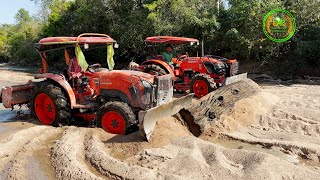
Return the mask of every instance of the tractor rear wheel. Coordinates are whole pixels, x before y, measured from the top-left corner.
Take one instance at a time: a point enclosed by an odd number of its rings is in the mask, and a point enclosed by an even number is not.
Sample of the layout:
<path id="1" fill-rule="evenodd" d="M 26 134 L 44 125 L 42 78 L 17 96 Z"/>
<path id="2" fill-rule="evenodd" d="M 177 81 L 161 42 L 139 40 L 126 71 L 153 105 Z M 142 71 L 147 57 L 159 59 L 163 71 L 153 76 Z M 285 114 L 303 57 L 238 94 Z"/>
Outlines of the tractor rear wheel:
<path id="1" fill-rule="evenodd" d="M 197 74 L 191 79 L 190 88 L 190 92 L 195 94 L 196 97 L 200 98 L 206 95 L 211 92 L 217 88 L 213 78 L 206 74 Z"/>
<path id="2" fill-rule="evenodd" d="M 153 75 L 161 75 L 159 76 L 163 75 L 166 75 L 167 73 L 163 68 L 158 65 L 150 64 L 148 65 L 146 65 L 143 71 L 143 72 Z"/>
<path id="3" fill-rule="evenodd" d="M 106 131 L 113 134 L 126 134 L 126 133 L 128 129 L 131 125 L 135 124 L 136 119 L 131 107 L 127 104 L 123 102 L 116 101 L 112 101 L 105 104 L 99 109 L 97 119 L 97 126 L 100 127 Z"/>
<path id="4" fill-rule="evenodd" d="M 52 125 L 57 127 L 65 125 L 69 125 L 69 121 L 71 117 L 71 111 L 69 102 L 67 97 L 62 89 L 49 81 L 44 81 L 37 83 L 33 90 L 33 96 L 31 100 L 31 108 L 32 114 L 36 116 L 40 121 L 44 125 Z"/>

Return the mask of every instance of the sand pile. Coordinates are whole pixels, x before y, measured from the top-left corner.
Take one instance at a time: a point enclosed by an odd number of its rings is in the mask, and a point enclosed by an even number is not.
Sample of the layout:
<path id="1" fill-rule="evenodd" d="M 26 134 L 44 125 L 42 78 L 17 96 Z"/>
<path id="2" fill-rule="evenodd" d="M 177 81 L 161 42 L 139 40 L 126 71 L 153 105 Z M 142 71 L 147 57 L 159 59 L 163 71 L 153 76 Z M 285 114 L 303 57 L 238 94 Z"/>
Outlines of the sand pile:
<path id="1" fill-rule="evenodd" d="M 137 154 L 142 150 L 146 148 L 157 147 L 161 147 L 170 143 L 173 138 L 189 136 L 193 136 L 188 130 L 188 128 L 175 118 L 169 118 L 167 119 L 163 119 L 157 122 L 157 124 L 151 140 L 148 142 L 144 141 L 142 137 L 139 132 L 138 132 L 125 136 L 118 135 L 111 138 L 104 135 L 105 133 L 101 133 L 101 139 L 107 143 L 106 146 L 109 150 L 111 155 L 116 158 L 122 160 Z"/>
<path id="2" fill-rule="evenodd" d="M 268 154 L 241 150 L 231 150 L 199 139 L 191 136 L 175 138 L 167 146 L 156 148 L 149 148 L 141 150 L 137 155 L 121 160 L 111 156 L 111 149 L 106 147 L 106 143 L 101 138 L 101 133 L 94 130 L 80 130 L 88 132 L 77 133 L 76 128 L 68 128 L 52 152 L 59 156 L 52 155 L 52 162 L 59 162 L 56 167 L 56 176 L 60 179 L 66 178 L 71 179 L 98 179 L 102 178 L 121 179 L 300 179 L 304 178 L 311 179 L 316 179 L 320 174 L 319 172 L 298 166 Z M 81 138 L 72 138 L 78 134 Z"/>
<path id="3" fill-rule="evenodd" d="M 221 133 L 226 137 L 253 144 L 259 144 L 268 148 L 273 147 L 278 148 L 285 153 L 297 155 L 302 158 L 312 160 L 316 162 L 320 162 L 320 120 L 319 116 L 320 96 L 312 91 L 313 86 L 310 86 L 304 90 L 300 89 L 301 85 L 297 86 L 283 87 L 279 86 L 277 90 L 265 90 L 261 101 L 256 101 L 254 97 L 242 101 L 244 102 L 253 100 L 252 105 L 254 102 L 265 102 L 271 99 L 274 105 L 272 109 L 268 111 L 258 111 L 262 108 L 255 108 L 250 114 L 256 113 L 257 117 L 252 117 L 254 120 L 246 126 L 242 126 L 237 131 Z M 274 100 L 275 95 L 279 96 L 278 101 Z M 263 107 L 263 108 L 268 107 L 266 102 Z M 237 117 L 236 119 L 241 121 L 241 117 Z M 250 117 L 246 116 L 248 119 L 252 119 Z M 298 86 L 299 90 L 295 90 Z"/>
<path id="4" fill-rule="evenodd" d="M 318 179 L 320 172 L 300 167 L 268 154 L 241 150 L 232 150 L 192 137 L 174 139 L 171 144 L 161 148 L 145 150 L 138 155 L 130 159 L 126 160 L 132 164 L 155 170 L 157 173 L 164 174 L 172 179 Z"/>
<path id="5" fill-rule="evenodd" d="M 201 136 L 201 138 L 207 139 L 205 138 L 220 134 L 223 132 L 231 132 L 236 131 L 244 127 L 253 126 L 257 126 L 258 121 L 257 120 L 273 109 L 273 108 L 278 100 L 279 102 L 279 98 L 269 93 L 259 91 L 255 95 L 248 97 L 243 98 L 235 102 L 233 107 L 231 111 L 221 114 L 218 120 L 211 122 L 207 126 L 207 128 Z"/>
<path id="6" fill-rule="evenodd" d="M 110 135 L 99 129 L 93 129 L 70 127 L 63 132 L 61 139 L 55 143 L 51 151 L 52 164 L 55 170 L 55 176 L 59 179 L 99 179 L 104 177 L 115 178 L 155 179 L 162 174 L 149 169 L 123 162 L 128 158 L 136 155 L 146 148 L 150 148 L 161 147 L 170 143 L 171 139 L 176 137 L 191 136 L 191 134 L 186 127 L 174 118 L 165 119 L 158 122 L 154 137 L 151 142 L 145 142 L 138 132 L 127 136 L 115 135 Z M 164 173 L 162 176 L 166 176 Z"/>
<path id="7" fill-rule="evenodd" d="M 196 124 L 193 128 L 198 125 L 200 131 L 196 136 L 202 135 L 203 133 L 209 136 L 215 135 L 221 131 L 232 130 L 236 130 L 238 125 L 240 122 L 238 119 L 233 121 L 230 119 L 236 119 L 236 116 L 240 116 L 240 111 L 245 111 L 247 116 L 256 116 L 251 113 L 256 106 L 264 106 L 260 103 L 261 97 L 260 99 L 255 96 L 261 91 L 259 86 L 251 80 L 247 80 L 238 82 L 234 84 L 229 85 L 219 89 L 213 93 L 211 93 L 197 101 L 188 109 L 189 113 L 181 112 L 182 118 L 188 122 L 192 121 Z M 256 98 L 251 100 L 242 101 L 246 99 L 250 97 Z M 251 121 L 256 121 L 253 117 L 247 119 Z M 241 121 L 242 123 L 246 123 L 243 117 Z"/>
<path id="8" fill-rule="evenodd" d="M 90 162 L 103 174 L 109 177 L 117 178 L 160 179 L 264 179 L 300 179 L 304 178 L 311 179 L 317 179 L 320 172 L 318 168 L 301 167 L 289 162 L 271 155 L 259 152 L 252 152 L 241 150 L 231 150 L 199 139 L 191 136 L 187 131 L 185 126 L 173 119 L 158 122 L 152 143 L 138 142 L 137 134 L 130 135 L 129 142 L 127 138 L 122 136 L 114 137 L 113 141 L 107 141 L 107 145 L 100 143 L 98 137 L 94 136 L 90 139 L 94 142 L 91 147 L 96 149 L 90 153 L 93 160 Z M 221 91 L 215 97 L 212 104 L 215 108 L 210 107 L 209 104 L 199 103 L 199 107 L 193 106 L 193 111 L 199 110 L 206 111 L 213 109 L 218 110 L 214 112 L 216 116 L 211 121 L 209 116 L 203 117 L 197 121 L 205 131 L 200 137 L 204 139 L 211 137 L 210 133 L 215 129 L 215 133 L 222 137 L 226 137 L 227 133 L 235 133 L 239 130 L 249 127 L 256 127 L 259 123 L 256 117 L 261 117 L 268 113 L 280 99 L 275 96 L 262 91 L 252 82 L 248 81 L 245 83 L 241 83 L 241 87 L 233 86 L 227 90 Z M 103 163 L 102 159 L 108 159 L 110 163 Z M 97 148 L 102 152 L 95 155 Z M 101 151 L 102 147 L 107 147 L 105 151 Z M 218 98 L 222 96 L 223 98 L 222 103 Z M 245 94 L 241 88 L 245 88 Z M 122 151 L 121 155 L 116 153 Z M 99 156 L 103 152 L 103 157 Z M 111 162 L 115 166 L 110 166 Z M 133 169 L 135 173 L 130 173 Z M 207 100 L 211 97 L 205 97 Z"/>

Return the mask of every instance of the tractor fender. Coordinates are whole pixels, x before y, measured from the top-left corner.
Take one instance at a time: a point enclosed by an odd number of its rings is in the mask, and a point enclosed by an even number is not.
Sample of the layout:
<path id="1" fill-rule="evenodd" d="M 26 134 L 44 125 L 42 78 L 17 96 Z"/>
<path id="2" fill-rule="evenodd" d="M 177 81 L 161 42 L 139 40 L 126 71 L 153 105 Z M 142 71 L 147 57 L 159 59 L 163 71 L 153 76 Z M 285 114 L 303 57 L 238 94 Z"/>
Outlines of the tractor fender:
<path id="1" fill-rule="evenodd" d="M 148 60 L 144 62 L 143 61 L 142 65 L 146 65 L 153 64 L 160 66 L 162 68 L 168 73 L 174 76 L 175 78 L 175 76 L 174 72 L 169 64 L 164 61 L 160 60 Z"/>
<path id="2" fill-rule="evenodd" d="M 59 84 L 65 91 L 68 95 L 70 101 L 71 109 L 73 109 L 76 105 L 76 100 L 74 92 L 72 88 L 68 82 L 65 78 L 64 76 L 56 74 L 48 73 L 44 73 L 46 74 L 38 74 L 33 77 L 36 79 L 40 79 L 45 78 L 53 81 Z"/>

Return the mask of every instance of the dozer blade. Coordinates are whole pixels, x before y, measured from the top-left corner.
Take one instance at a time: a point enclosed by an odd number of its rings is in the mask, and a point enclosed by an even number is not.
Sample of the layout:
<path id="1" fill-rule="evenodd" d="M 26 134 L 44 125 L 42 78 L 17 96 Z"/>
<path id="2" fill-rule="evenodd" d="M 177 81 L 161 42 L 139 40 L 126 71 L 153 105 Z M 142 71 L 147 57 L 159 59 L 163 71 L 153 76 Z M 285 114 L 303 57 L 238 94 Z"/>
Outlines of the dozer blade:
<path id="1" fill-rule="evenodd" d="M 236 76 L 227 77 L 226 82 L 225 80 L 225 85 L 233 84 L 234 83 L 242 80 L 247 79 L 247 73 L 242 73 L 244 74 L 234 75 Z"/>
<path id="2" fill-rule="evenodd" d="M 183 97 L 176 99 L 175 99 L 170 102 L 161 105 L 150 109 L 146 111 L 140 111 L 139 114 L 139 127 L 140 133 L 148 142 L 153 132 L 157 121 L 166 117 L 170 117 L 177 113 L 183 108 L 187 109 L 189 105 L 190 106 L 192 102 L 192 98 L 194 94 L 190 94 Z"/>

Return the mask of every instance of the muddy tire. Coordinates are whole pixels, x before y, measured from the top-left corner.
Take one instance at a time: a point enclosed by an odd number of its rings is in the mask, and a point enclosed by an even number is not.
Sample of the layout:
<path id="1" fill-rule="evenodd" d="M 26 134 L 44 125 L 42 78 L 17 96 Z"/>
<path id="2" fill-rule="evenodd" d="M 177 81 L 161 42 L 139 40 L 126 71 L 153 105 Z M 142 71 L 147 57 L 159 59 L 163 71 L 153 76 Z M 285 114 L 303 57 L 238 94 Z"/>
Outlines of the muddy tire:
<path id="1" fill-rule="evenodd" d="M 197 74 L 191 79 L 190 88 L 190 92 L 195 94 L 196 97 L 200 98 L 217 89 L 216 83 L 215 83 L 213 78 L 206 74 Z"/>
<path id="2" fill-rule="evenodd" d="M 137 124 L 136 119 L 131 107 L 127 104 L 123 102 L 113 101 L 112 101 L 105 104 L 99 109 L 97 119 L 97 126 L 102 128 L 103 129 L 107 132 L 114 134 L 127 134 L 129 127 L 134 124 Z"/>
<path id="3" fill-rule="evenodd" d="M 148 65 L 146 65 L 143 71 L 143 72 L 153 75 L 161 75 L 159 76 L 163 75 L 165 75 L 168 73 L 164 70 L 166 69 L 164 69 L 158 65 L 150 64 Z"/>
<path id="4" fill-rule="evenodd" d="M 56 85 L 49 81 L 43 81 L 38 83 L 33 87 L 32 91 L 33 95 L 31 99 L 30 110 L 31 108 L 31 114 L 35 116 L 43 125 L 52 125 L 58 127 L 65 125 L 69 125 L 69 122 L 71 118 L 71 113 L 70 104 L 68 99 L 65 93 L 62 88 Z"/>

